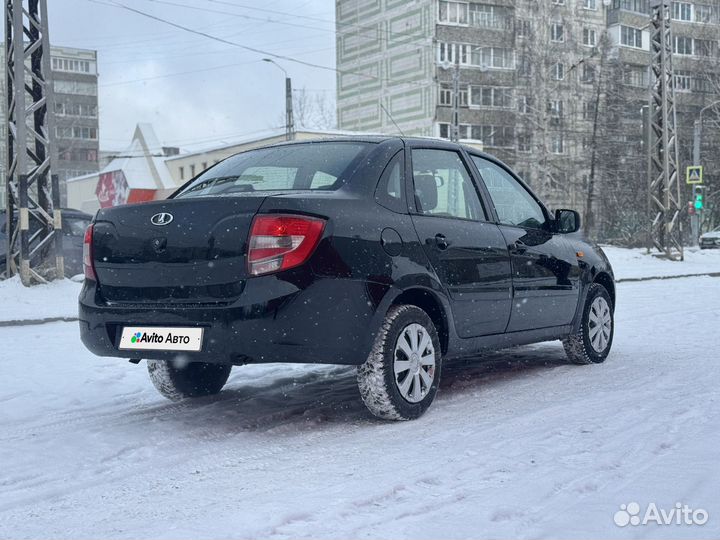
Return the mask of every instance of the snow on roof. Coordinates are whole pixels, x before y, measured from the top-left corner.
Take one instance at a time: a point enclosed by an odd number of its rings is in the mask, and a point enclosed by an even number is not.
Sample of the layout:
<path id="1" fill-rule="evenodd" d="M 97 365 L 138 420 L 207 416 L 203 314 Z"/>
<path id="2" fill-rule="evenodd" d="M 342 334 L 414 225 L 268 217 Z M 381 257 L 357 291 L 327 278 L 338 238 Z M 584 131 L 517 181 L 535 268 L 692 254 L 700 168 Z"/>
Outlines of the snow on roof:
<path id="1" fill-rule="evenodd" d="M 159 152 L 161 145 L 150 123 L 138 123 L 130 145 L 104 167 L 99 173 L 111 172 L 119 170 L 123 172 L 130 189 L 172 189 L 176 186 L 165 163 L 165 157 Z"/>

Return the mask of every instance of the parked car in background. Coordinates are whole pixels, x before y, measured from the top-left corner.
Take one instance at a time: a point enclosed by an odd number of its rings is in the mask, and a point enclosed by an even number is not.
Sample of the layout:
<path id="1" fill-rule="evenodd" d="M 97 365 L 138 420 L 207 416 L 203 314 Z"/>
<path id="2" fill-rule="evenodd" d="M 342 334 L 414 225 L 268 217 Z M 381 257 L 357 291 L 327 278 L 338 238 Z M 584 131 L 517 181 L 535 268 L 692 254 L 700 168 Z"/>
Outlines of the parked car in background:
<path id="1" fill-rule="evenodd" d="M 705 233 L 700 236 L 699 244 L 701 249 L 720 248 L 720 226 L 710 231 Z"/>
<path id="2" fill-rule="evenodd" d="M 79 297 L 79 322 L 82 342 L 96 355 L 148 360 L 149 374 L 157 389 L 170 400 L 219 393 L 235 364 L 270 362 L 357 364 L 359 391 L 369 410 L 378 417 L 395 420 L 418 418 L 434 400 L 445 360 L 474 355 L 484 349 L 562 339 L 570 362 L 581 364 L 603 363 L 612 346 L 615 297 L 613 272 L 603 250 L 579 236 L 579 215 L 570 209 L 550 212 L 514 172 L 490 155 L 441 140 L 386 137 L 367 137 L 342 140 L 288 143 L 238 154 L 208 169 L 166 200 L 100 209 L 85 237 L 85 281 Z"/>
<path id="3" fill-rule="evenodd" d="M 63 248 L 65 272 L 65 277 L 71 277 L 83 273 L 82 259 L 83 239 L 85 230 L 92 220 L 93 215 L 74 209 L 61 209 L 63 237 Z M 6 265 L 7 235 L 6 211 L 0 211 L 0 273 L 4 273 Z M 38 231 L 40 223 L 31 217 L 29 226 L 31 235 Z"/>

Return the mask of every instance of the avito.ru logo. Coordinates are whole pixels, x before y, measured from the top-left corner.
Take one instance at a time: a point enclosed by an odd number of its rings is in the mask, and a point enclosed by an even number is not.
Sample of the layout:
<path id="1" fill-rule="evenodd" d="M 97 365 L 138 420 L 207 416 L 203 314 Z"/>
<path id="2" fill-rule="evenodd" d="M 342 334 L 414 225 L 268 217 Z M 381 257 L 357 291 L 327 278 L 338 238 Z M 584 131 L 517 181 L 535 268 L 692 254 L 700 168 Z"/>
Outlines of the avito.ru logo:
<path id="1" fill-rule="evenodd" d="M 653 523 L 660 525 L 703 525 L 708 522 L 709 517 L 708 512 L 703 509 L 693 509 L 686 504 L 678 503 L 668 511 L 662 508 L 658 508 L 654 502 L 649 504 L 643 513 L 639 504 L 635 502 L 620 505 L 620 510 L 615 513 L 613 518 L 616 525 L 622 527 L 629 525 L 635 526 Z"/>

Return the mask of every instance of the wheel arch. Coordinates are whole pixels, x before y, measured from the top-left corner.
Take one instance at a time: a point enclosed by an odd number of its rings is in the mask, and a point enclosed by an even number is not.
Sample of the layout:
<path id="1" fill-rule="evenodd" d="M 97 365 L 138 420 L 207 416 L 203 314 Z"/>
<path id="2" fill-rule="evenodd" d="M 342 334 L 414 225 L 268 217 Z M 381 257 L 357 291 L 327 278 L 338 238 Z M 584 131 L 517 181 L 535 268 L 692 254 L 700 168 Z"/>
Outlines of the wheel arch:
<path id="1" fill-rule="evenodd" d="M 450 337 L 450 323 L 446 309 L 441 300 L 432 292 L 424 288 L 414 287 L 403 291 L 393 299 L 390 307 L 398 305 L 412 305 L 421 309 L 426 312 L 432 321 L 436 328 L 440 342 L 443 355 L 447 353 Z"/>
<path id="2" fill-rule="evenodd" d="M 593 282 L 603 286 L 607 290 L 612 302 L 612 309 L 615 310 L 615 299 L 616 297 L 614 280 L 612 278 L 607 272 L 602 271 L 597 273 L 594 277 Z"/>

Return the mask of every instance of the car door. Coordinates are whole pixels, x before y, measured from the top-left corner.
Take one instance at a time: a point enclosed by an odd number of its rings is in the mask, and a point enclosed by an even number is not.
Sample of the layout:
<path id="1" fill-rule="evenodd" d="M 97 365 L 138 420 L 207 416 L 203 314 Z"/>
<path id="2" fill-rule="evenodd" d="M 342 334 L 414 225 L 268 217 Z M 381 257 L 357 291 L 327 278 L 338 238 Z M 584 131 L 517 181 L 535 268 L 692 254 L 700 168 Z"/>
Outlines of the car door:
<path id="1" fill-rule="evenodd" d="M 522 183 L 507 170 L 495 162 L 480 156 L 472 155 L 471 159 L 478 171 L 496 212 L 498 224 L 510 253 L 512 268 L 513 300 L 508 332 L 563 325 L 571 323 L 578 303 L 580 270 L 576 254 L 571 244 L 563 236 L 552 231 L 552 223 L 545 209 Z"/>
<path id="2" fill-rule="evenodd" d="M 450 298 L 456 331 L 460 337 L 466 338 L 504 332 L 510 316 L 511 292 L 510 260 L 505 241 L 497 225 L 489 221 L 476 187 L 461 153 L 453 150 L 416 147 L 410 151 L 412 186 L 414 195 L 412 219 L 425 252 Z"/>

